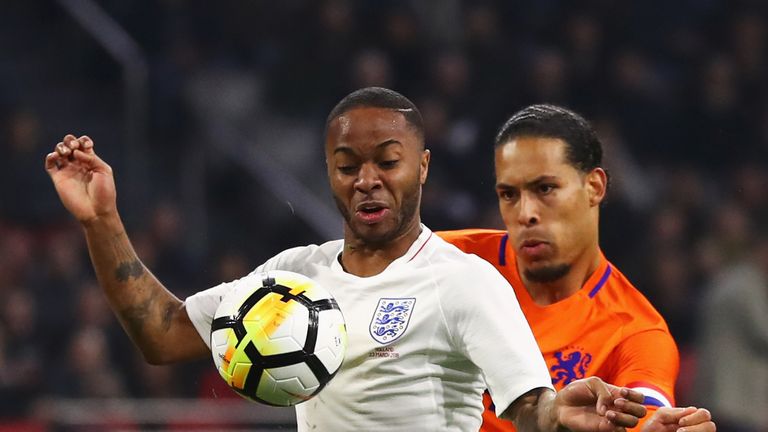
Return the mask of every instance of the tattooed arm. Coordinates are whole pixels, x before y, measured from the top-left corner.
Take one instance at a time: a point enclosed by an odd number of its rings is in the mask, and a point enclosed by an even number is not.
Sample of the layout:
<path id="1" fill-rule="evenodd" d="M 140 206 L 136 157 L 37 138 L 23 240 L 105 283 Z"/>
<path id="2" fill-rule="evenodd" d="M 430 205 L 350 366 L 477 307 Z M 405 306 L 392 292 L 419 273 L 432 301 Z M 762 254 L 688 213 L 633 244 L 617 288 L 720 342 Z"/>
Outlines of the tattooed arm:
<path id="1" fill-rule="evenodd" d="M 137 256 L 129 240 L 116 208 L 116 191 L 111 168 L 93 151 L 93 142 L 86 136 L 78 138 L 68 134 L 46 158 L 46 167 L 62 203 L 80 222 L 84 229 L 90 255 L 98 280 L 106 295 L 110 305 L 124 328 L 134 342 L 141 350 L 146 360 L 154 364 L 169 363 L 208 355 L 208 350 L 192 324 L 181 301 L 169 291 L 146 269 Z"/>
<path id="2" fill-rule="evenodd" d="M 132 247 L 119 218 L 114 217 L 89 223 L 84 225 L 89 252 L 99 282 L 106 294 L 110 304 L 124 328 L 134 342 L 141 350 L 146 360 L 154 365 L 201 357 L 208 354 L 208 349 L 193 326 L 184 308 L 184 303 L 166 289 L 138 258 Z"/>

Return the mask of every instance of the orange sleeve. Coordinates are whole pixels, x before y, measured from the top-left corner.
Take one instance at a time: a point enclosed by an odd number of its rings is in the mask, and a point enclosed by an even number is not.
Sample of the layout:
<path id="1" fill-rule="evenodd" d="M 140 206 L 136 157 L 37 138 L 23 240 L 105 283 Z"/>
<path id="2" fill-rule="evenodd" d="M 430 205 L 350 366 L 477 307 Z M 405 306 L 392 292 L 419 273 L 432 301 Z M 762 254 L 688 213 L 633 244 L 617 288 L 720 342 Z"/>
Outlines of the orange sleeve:
<path id="1" fill-rule="evenodd" d="M 661 405 L 675 406 L 674 393 L 675 382 L 679 371 L 679 354 L 675 343 L 670 333 L 664 329 L 659 328 L 640 332 L 629 337 L 617 346 L 614 357 L 612 384 L 632 388 L 646 394 L 645 404 L 648 409 L 648 413 L 633 430 L 639 431 Z"/>

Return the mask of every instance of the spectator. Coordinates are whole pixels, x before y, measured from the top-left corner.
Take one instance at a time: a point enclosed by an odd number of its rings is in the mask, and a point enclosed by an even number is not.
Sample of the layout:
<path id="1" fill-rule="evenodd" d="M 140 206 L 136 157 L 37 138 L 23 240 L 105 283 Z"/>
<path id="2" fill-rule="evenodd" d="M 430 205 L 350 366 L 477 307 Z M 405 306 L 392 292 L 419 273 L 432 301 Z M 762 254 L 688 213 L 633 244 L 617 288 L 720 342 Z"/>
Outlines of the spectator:
<path id="1" fill-rule="evenodd" d="M 739 260 L 724 268 L 712 281 L 704 298 L 703 307 L 697 317 L 700 334 L 698 349 L 699 358 L 697 384 L 697 402 L 709 407 L 717 420 L 719 429 L 725 431 L 762 431 L 768 429 L 768 420 L 761 409 L 754 408 L 768 406 L 768 237 L 763 237 L 751 251 L 751 256 Z"/>

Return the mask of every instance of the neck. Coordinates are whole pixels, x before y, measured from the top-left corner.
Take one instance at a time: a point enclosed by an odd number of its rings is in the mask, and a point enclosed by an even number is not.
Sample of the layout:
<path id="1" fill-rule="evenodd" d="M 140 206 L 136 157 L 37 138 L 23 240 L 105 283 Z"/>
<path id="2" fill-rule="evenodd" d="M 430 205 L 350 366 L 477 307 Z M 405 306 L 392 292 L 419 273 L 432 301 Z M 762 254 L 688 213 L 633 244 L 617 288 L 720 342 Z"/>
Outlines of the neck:
<path id="1" fill-rule="evenodd" d="M 600 263 L 600 251 L 598 246 L 594 245 L 586 250 L 573 261 L 569 272 L 564 276 L 554 281 L 548 282 L 538 282 L 529 280 L 522 271 L 520 275 L 526 289 L 535 303 L 540 306 L 545 306 L 553 304 L 565 299 L 578 292 L 597 269 Z M 518 269 L 524 269 L 524 264 L 518 259 Z"/>
<path id="2" fill-rule="evenodd" d="M 372 244 L 354 235 L 346 224 L 344 246 L 341 257 L 341 264 L 346 272 L 361 277 L 367 277 L 376 275 L 384 271 L 392 262 L 405 254 L 421 233 L 420 218 L 415 218 L 406 231 L 394 239 L 381 244 Z"/>

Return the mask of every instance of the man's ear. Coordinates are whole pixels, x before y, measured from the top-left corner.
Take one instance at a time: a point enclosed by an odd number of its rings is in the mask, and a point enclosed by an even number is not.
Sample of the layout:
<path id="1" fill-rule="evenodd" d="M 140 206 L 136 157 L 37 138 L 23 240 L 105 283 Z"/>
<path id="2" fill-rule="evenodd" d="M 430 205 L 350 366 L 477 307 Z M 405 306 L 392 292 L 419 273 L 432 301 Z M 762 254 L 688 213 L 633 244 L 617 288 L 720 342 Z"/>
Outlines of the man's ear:
<path id="1" fill-rule="evenodd" d="M 428 174 L 429 164 L 431 156 L 430 150 L 426 149 L 422 152 L 420 164 L 420 184 L 423 185 L 425 184 Z"/>
<path id="2" fill-rule="evenodd" d="M 602 168 L 598 167 L 595 168 L 586 175 L 585 183 L 586 185 L 590 203 L 591 206 L 597 206 L 602 202 L 606 195 L 608 183 L 608 177 L 606 171 Z"/>

